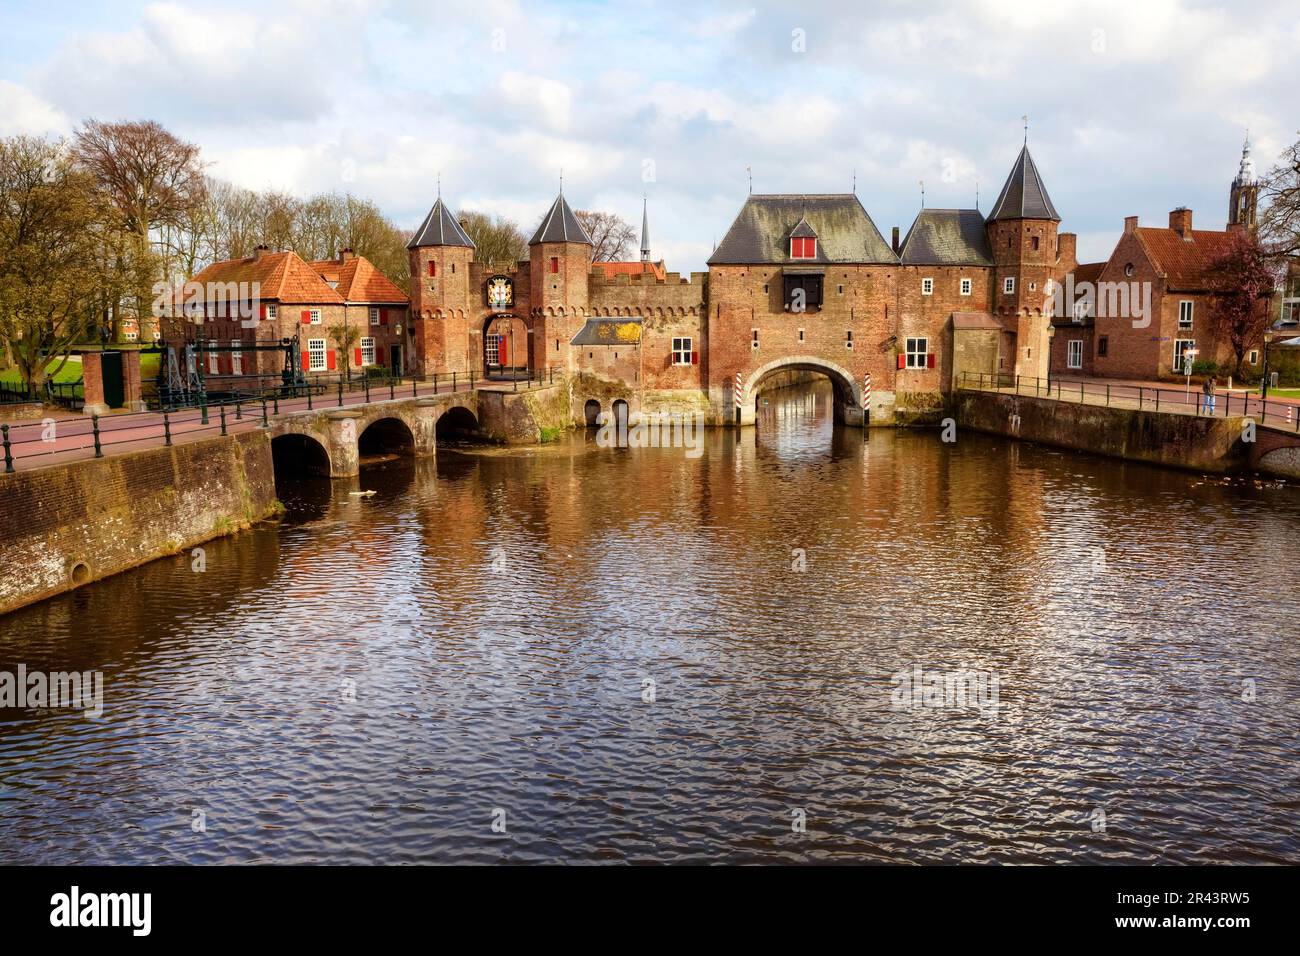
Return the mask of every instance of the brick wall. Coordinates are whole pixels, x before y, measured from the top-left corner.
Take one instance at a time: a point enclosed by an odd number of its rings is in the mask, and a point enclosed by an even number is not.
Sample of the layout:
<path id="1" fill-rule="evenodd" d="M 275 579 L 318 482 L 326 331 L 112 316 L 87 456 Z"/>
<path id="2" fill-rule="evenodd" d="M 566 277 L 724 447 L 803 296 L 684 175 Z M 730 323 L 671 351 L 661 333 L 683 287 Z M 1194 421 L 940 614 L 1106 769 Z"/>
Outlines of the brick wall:
<path id="1" fill-rule="evenodd" d="M 0 614 L 217 537 L 271 515 L 275 507 L 275 489 L 269 437 L 261 432 L 249 432 L 0 476 L 0 565 L 7 570 L 0 578 Z"/>

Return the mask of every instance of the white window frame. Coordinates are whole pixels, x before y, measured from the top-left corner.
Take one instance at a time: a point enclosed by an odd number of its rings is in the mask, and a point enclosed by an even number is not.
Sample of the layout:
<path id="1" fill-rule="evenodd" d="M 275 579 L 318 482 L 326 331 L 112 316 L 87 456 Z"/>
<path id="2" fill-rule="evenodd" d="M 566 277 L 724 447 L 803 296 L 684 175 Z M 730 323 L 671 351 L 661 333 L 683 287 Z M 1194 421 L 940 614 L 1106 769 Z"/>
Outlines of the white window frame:
<path id="1" fill-rule="evenodd" d="M 1248 364 L 1253 365 L 1259 365 L 1259 350 L 1250 350 L 1248 353 L 1247 360 Z"/>
<path id="2" fill-rule="evenodd" d="M 688 366 L 692 364 L 693 339 L 690 337 L 673 337 L 672 344 L 673 364 L 677 366 L 687 365 Z"/>
<path id="3" fill-rule="evenodd" d="M 921 279 L 921 292 L 923 296 L 929 296 L 933 294 L 933 288 L 934 282 L 933 278 L 927 277 Z"/>
<path id="4" fill-rule="evenodd" d="M 231 340 L 230 345 L 232 346 L 231 357 L 231 361 L 232 375 L 243 375 L 242 352 L 241 343 L 237 340 Z"/>
<path id="5" fill-rule="evenodd" d="M 499 347 L 502 336 L 500 333 L 488 333 L 485 340 L 485 363 L 490 366 L 499 365 L 500 361 Z"/>
<path id="6" fill-rule="evenodd" d="M 359 341 L 359 346 L 361 354 L 361 363 L 363 367 L 375 364 L 375 337 L 362 337 Z"/>
<path id="7" fill-rule="evenodd" d="M 273 304 L 268 304 L 266 307 L 266 315 L 268 321 L 273 321 L 277 319 L 277 306 Z"/>
<path id="8" fill-rule="evenodd" d="M 326 357 L 327 345 L 326 338 L 316 338 L 307 340 L 309 363 L 308 372 L 326 371 L 327 361 Z"/>
<path id="9" fill-rule="evenodd" d="M 1178 321 L 1178 328 L 1181 330 L 1193 329 L 1194 311 L 1194 300 L 1189 300 L 1183 299 L 1179 300 Z"/>
<path id="10" fill-rule="evenodd" d="M 380 326 L 380 315 L 378 307 L 370 307 L 368 310 L 369 322 L 370 326 Z"/>
<path id="11" fill-rule="evenodd" d="M 928 367 L 927 360 L 928 354 L 928 338 L 923 336 L 907 337 L 905 341 L 906 369 L 924 369 Z"/>
<path id="12" fill-rule="evenodd" d="M 1182 359 L 1182 353 L 1189 349 L 1195 349 L 1196 345 L 1196 339 L 1180 339 L 1174 339 L 1173 367 L 1172 368 L 1175 374 L 1186 374 L 1185 368 Z"/>
<path id="13" fill-rule="evenodd" d="M 960 294 L 963 296 L 968 296 L 972 294 L 973 284 L 972 279 L 968 278 L 960 278 Z"/>
<path id="14" fill-rule="evenodd" d="M 207 354 L 208 376 L 214 376 L 219 374 L 219 354 L 210 350 L 220 343 L 216 340 L 208 340 L 207 344 L 208 350 Z"/>
<path id="15" fill-rule="evenodd" d="M 126 331 L 124 334 L 125 341 L 129 341 L 134 342 L 138 340 L 138 333 L 134 331 Z"/>
<path id="16" fill-rule="evenodd" d="M 1082 369 L 1083 349 L 1083 339 L 1072 339 L 1067 341 L 1067 347 L 1066 368 L 1077 370 Z"/>
<path id="17" fill-rule="evenodd" d="M 1003 294 L 1014 294 L 1015 290 L 1015 277 L 1004 277 Z"/>
<path id="18" fill-rule="evenodd" d="M 319 325 L 322 321 L 321 310 L 317 308 L 309 310 L 310 324 L 315 325 Z"/>

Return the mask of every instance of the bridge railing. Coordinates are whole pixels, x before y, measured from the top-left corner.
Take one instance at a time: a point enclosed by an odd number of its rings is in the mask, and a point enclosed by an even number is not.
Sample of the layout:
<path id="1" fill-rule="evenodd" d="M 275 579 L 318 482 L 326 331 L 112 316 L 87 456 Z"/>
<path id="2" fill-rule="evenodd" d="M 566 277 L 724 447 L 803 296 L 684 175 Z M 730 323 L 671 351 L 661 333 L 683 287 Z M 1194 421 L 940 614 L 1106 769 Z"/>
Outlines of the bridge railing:
<path id="1" fill-rule="evenodd" d="M 961 372 L 958 384 L 960 388 L 1021 395 L 1075 403 L 1119 407 L 1179 414 L 1205 415 L 1225 418 L 1233 416 L 1250 417 L 1261 423 L 1300 432 L 1300 403 L 1262 399 L 1247 392 L 1216 390 L 1210 402 L 1198 383 L 1189 387 L 1171 388 L 1079 379 L 1030 377 L 1003 373 L 981 373 Z"/>
<path id="2" fill-rule="evenodd" d="M 346 376 L 311 376 L 293 392 L 271 390 L 257 395 L 198 396 L 198 404 L 155 410 L 57 418 L 52 417 L 0 424 L 0 434 L 5 472 L 89 457 L 104 457 L 106 453 L 151 445 L 171 445 L 178 441 L 268 426 L 275 416 L 297 412 L 361 406 L 373 403 L 469 391 L 485 384 L 480 374 L 472 373 L 437 373 L 426 376 L 389 377 L 381 381 L 357 376 L 349 382 Z M 555 374 L 533 376 L 534 381 L 519 383 L 528 388 Z"/>

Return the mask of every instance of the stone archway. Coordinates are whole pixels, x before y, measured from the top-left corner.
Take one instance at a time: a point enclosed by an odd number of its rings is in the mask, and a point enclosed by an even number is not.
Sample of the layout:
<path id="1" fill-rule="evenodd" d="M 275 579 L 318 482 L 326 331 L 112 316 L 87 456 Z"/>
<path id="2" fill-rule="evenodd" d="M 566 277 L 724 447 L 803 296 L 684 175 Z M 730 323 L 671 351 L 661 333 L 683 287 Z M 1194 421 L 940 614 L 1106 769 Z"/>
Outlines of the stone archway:
<path id="1" fill-rule="evenodd" d="M 862 419 L 860 386 L 849 371 L 840 365 L 815 356 L 799 355 L 779 358 L 766 363 L 753 371 L 744 383 L 744 392 L 747 408 L 740 424 L 754 424 L 754 399 L 764 380 L 776 373 L 786 371 L 807 371 L 823 375 L 831 382 L 835 396 L 834 416 L 836 424 L 862 425 Z"/>
<path id="2" fill-rule="evenodd" d="M 504 312 L 490 314 L 485 318 L 482 329 L 482 353 L 480 357 L 484 379 L 509 380 L 527 378 L 532 368 L 532 333 L 531 322 L 524 316 L 517 313 Z"/>
<path id="3" fill-rule="evenodd" d="M 331 464 L 328 448 L 315 437 L 299 432 L 290 432 L 273 437 L 271 443 L 272 461 L 276 483 L 286 480 L 320 477 L 330 478 Z"/>
<path id="4" fill-rule="evenodd" d="M 376 419 L 368 424 L 358 437 L 358 454 L 363 461 L 369 457 L 394 455 L 411 456 L 415 455 L 415 436 L 405 421 L 396 417 L 385 417 Z"/>

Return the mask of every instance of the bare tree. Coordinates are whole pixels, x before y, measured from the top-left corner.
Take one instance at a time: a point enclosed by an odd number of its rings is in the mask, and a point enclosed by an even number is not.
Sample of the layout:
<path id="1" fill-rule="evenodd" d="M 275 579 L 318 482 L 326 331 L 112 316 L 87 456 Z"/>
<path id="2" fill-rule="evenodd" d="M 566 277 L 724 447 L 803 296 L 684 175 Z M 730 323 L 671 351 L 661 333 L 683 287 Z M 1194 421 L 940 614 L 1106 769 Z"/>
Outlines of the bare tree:
<path id="1" fill-rule="evenodd" d="M 60 371 L 73 348 L 95 325 L 95 308 L 105 292 L 104 280 L 112 271 L 102 269 L 100 230 L 103 204 L 92 177 L 77 166 L 63 144 L 31 137 L 0 140 L 0 338 L 8 347 L 29 390 L 38 394 L 48 375 Z"/>
<path id="2" fill-rule="evenodd" d="M 109 123 L 91 119 L 85 122 L 74 138 L 73 155 L 82 166 L 91 173 L 117 218 L 117 228 L 135 239 L 130 262 L 119 263 L 119 268 L 132 274 L 130 306 L 142 321 L 152 303 L 152 286 L 166 271 L 161 231 L 169 227 L 181 229 L 196 205 L 202 202 L 206 185 L 197 145 L 181 140 L 155 121 L 132 121 Z M 114 308 L 110 321 L 114 338 L 119 332 L 121 314 Z"/>
<path id="3" fill-rule="evenodd" d="M 1296 141 L 1284 152 L 1279 162 L 1260 182 L 1260 196 L 1262 211 L 1259 217 L 1259 237 L 1271 257 L 1300 257 L 1300 141 Z"/>
<path id="4" fill-rule="evenodd" d="M 575 215 L 592 241 L 593 247 L 593 262 L 619 261 L 628 259 L 637 241 L 637 234 L 632 225 L 614 213 L 579 210 Z"/>
<path id="5" fill-rule="evenodd" d="M 527 238 L 514 221 L 503 217 L 494 218 L 482 212 L 462 210 L 458 215 L 459 222 L 476 245 L 475 258 L 480 262 L 492 265 L 511 265 L 528 258 Z"/>

